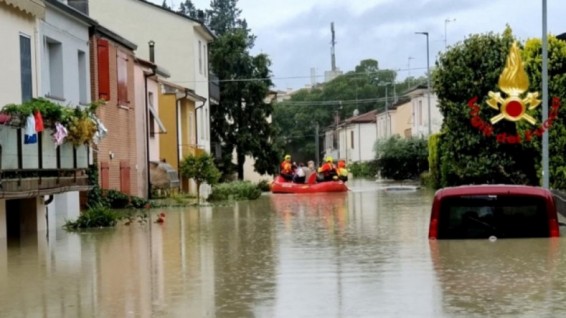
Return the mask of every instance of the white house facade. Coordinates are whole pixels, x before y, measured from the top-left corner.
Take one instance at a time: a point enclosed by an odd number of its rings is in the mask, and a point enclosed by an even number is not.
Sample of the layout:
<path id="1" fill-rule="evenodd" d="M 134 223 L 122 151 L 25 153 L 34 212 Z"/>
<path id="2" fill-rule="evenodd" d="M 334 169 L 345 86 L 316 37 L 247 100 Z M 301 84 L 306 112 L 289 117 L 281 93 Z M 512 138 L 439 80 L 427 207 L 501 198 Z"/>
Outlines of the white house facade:
<path id="1" fill-rule="evenodd" d="M 202 105 L 197 105 L 197 112 L 196 119 L 198 128 L 196 141 L 198 147 L 210 153 L 210 124 L 208 52 L 208 46 L 214 40 L 214 36 L 202 22 L 193 19 L 161 7 L 153 3 L 141 0 L 90 0 L 89 5 L 90 16 L 104 25 L 116 30 L 123 36 L 131 40 L 138 45 L 137 56 L 150 61 L 148 43 L 152 40 L 155 44 L 155 63 L 163 67 L 171 72 L 170 82 L 190 88 L 198 95 L 207 98 Z M 127 11 L 127 18 L 123 15 Z"/>
<path id="2" fill-rule="evenodd" d="M 325 156 L 331 156 L 336 160 L 342 159 L 348 162 L 356 162 L 373 160 L 375 156 L 373 148 L 377 137 L 377 131 L 378 127 L 376 121 L 376 117 L 377 111 L 375 110 L 362 114 L 351 117 L 336 125 L 334 129 L 327 130 L 325 134 Z"/>
<path id="3" fill-rule="evenodd" d="M 57 103 L 71 107 L 88 104 L 91 100 L 90 77 L 89 28 L 93 22 L 89 17 L 64 4 L 54 0 L 47 0 L 45 18 L 39 22 L 38 40 L 40 55 L 38 61 L 41 71 L 39 90 L 39 97 L 47 98 Z M 60 228 L 66 220 L 75 219 L 80 215 L 79 191 L 73 191 L 54 195 L 54 200 L 48 206 L 49 216 L 49 229 Z M 79 165 L 86 166 L 90 160 L 88 151 L 84 145 L 76 149 Z M 70 143 L 64 143 L 60 150 L 64 158 L 72 158 L 73 149 Z M 72 168 L 73 164 L 69 159 L 61 163 L 61 168 Z"/>
<path id="4" fill-rule="evenodd" d="M 411 131 L 413 137 L 427 137 L 429 134 L 429 127 L 428 96 L 427 89 L 419 86 L 415 89 L 407 93 L 411 100 L 413 117 Z M 438 100 L 436 95 L 433 92 L 430 96 L 430 130 L 432 134 L 439 132 L 441 128 L 443 120 L 443 117 L 438 107 Z"/>

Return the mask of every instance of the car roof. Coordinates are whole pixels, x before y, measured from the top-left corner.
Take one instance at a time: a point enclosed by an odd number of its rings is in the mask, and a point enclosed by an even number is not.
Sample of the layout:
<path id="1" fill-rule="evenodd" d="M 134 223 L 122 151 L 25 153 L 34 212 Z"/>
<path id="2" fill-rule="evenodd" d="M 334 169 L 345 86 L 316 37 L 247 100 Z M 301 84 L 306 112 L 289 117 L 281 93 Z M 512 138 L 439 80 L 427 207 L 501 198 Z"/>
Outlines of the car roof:
<path id="1" fill-rule="evenodd" d="M 443 188 L 437 191 L 434 197 L 438 199 L 445 197 L 470 196 L 471 195 L 515 195 L 547 197 L 552 197 L 551 192 L 545 188 L 539 187 L 522 185 L 490 184 L 484 184 L 480 185 L 467 185 Z"/>

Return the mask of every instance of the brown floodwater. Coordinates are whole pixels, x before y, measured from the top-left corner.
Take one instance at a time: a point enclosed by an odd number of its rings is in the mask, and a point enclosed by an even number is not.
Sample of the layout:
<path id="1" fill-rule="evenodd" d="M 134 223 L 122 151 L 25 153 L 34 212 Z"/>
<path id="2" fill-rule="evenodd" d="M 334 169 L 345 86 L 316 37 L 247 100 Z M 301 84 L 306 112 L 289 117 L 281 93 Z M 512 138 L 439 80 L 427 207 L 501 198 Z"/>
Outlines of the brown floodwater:
<path id="1" fill-rule="evenodd" d="M 349 183 L 351 191 L 343 194 L 265 195 L 256 201 L 232 203 L 220 206 L 157 209 L 151 212 L 152 222 L 163 211 L 166 215 L 164 223 L 137 223 L 77 234 L 59 231 L 29 236 L 18 240 L 0 241 L 0 317 L 487 317 L 561 317 L 566 315 L 566 243 L 563 239 L 539 239 L 432 241 L 427 240 L 429 213 L 433 192 L 424 190 L 391 194 L 382 190 L 382 185 L 372 181 L 354 180 Z"/>

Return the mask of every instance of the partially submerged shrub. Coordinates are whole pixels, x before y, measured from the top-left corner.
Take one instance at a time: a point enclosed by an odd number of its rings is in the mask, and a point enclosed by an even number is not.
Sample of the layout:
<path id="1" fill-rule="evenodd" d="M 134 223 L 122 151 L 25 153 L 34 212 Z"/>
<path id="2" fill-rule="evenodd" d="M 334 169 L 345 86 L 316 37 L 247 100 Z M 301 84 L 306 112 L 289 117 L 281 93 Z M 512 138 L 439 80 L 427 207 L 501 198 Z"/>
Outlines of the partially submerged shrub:
<path id="1" fill-rule="evenodd" d="M 234 181 L 236 182 L 224 183 L 213 186 L 211 194 L 208 199 L 210 201 L 239 200 L 255 200 L 261 196 L 261 192 L 257 186 L 248 181 Z"/>
<path id="2" fill-rule="evenodd" d="M 260 191 L 265 192 L 269 192 L 271 189 L 271 185 L 270 187 L 271 181 L 267 180 L 262 180 L 258 182 L 257 186 Z"/>
<path id="3" fill-rule="evenodd" d="M 118 214 L 105 207 L 100 205 L 90 208 L 84 212 L 74 221 L 66 221 L 64 228 L 68 230 L 75 230 L 88 228 L 107 227 L 111 227 L 115 226 L 119 218 Z"/>
<path id="4" fill-rule="evenodd" d="M 130 201 L 130 197 L 127 195 L 119 191 L 115 190 L 109 190 L 105 191 L 104 196 L 109 205 L 110 208 L 115 209 L 121 209 L 125 208 L 129 205 Z"/>

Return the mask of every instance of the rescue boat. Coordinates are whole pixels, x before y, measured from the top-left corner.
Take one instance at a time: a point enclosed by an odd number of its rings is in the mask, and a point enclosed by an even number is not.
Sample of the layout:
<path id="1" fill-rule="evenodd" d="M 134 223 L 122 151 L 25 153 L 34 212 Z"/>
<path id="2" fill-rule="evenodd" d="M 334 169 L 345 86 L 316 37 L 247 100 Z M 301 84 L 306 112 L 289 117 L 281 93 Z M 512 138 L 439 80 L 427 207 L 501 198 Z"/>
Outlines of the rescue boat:
<path id="1" fill-rule="evenodd" d="M 308 180 L 304 183 L 297 183 L 291 182 L 286 180 L 280 176 L 276 177 L 271 186 L 271 193 L 307 193 L 330 192 L 347 192 L 348 188 L 344 182 L 339 180 L 335 181 L 316 182 L 316 174 L 312 174 Z"/>

